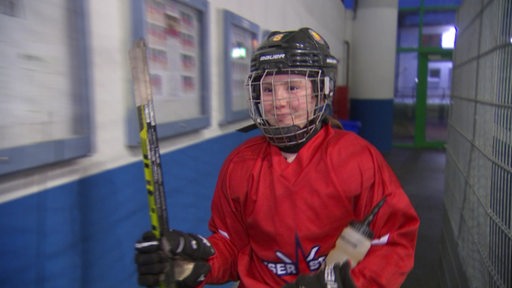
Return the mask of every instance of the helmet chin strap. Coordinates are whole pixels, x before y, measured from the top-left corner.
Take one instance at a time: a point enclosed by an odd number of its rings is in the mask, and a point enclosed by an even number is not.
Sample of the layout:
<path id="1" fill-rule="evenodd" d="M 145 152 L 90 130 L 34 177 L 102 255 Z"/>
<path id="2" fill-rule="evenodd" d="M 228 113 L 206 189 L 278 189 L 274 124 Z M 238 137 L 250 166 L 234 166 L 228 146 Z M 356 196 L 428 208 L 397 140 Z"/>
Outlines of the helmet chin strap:
<path id="1" fill-rule="evenodd" d="M 279 146 L 275 145 L 280 149 L 280 151 L 287 153 L 298 153 L 299 150 L 311 139 L 318 133 L 323 125 L 329 125 L 337 129 L 339 129 L 343 130 L 343 126 L 335 119 L 331 117 L 335 122 L 336 123 L 331 123 L 330 118 L 329 120 L 330 117 L 324 114 L 321 119 L 315 127 L 313 131 L 309 136 L 305 138 L 305 140 L 299 143 L 292 144 L 284 146 Z M 289 126 L 291 127 L 286 127 L 289 128 L 293 127 L 296 129 L 301 129 L 297 126 Z"/>
<path id="2" fill-rule="evenodd" d="M 283 145 L 279 145 L 279 143 L 274 143 L 277 141 L 273 141 L 273 145 L 279 148 L 280 151 L 288 153 L 296 153 L 311 139 L 317 134 L 321 127 L 323 122 L 319 120 L 319 123 L 314 127 L 312 132 L 302 141 L 297 143 L 291 144 L 286 145 L 287 142 L 296 142 L 294 141 L 287 141 L 288 139 L 297 137 L 297 132 L 305 129 L 295 125 L 291 126 L 283 127 L 279 129 L 271 128 L 263 128 L 264 132 L 268 135 L 275 135 L 277 139 L 282 137 Z M 306 130 L 302 133 L 308 133 Z M 282 136 L 284 135 L 290 135 L 288 136 Z"/>
<path id="3" fill-rule="evenodd" d="M 277 147 L 281 150 L 280 151 L 288 153 L 298 153 L 301 148 L 307 143 L 308 143 L 310 139 L 311 139 L 317 134 L 320 129 L 321 125 L 317 125 L 314 129 L 314 131 L 307 136 L 305 140 L 299 143 L 294 144 L 281 147 Z"/>

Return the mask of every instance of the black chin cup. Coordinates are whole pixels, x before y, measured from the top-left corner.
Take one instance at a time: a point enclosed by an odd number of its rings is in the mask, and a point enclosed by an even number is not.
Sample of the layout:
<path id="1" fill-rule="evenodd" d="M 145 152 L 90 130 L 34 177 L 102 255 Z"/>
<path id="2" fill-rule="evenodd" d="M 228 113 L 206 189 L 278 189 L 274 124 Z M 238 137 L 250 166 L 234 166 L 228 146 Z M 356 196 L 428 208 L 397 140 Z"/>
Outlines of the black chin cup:
<path id="1" fill-rule="evenodd" d="M 318 132 L 321 125 L 308 125 L 303 128 L 293 125 L 294 126 L 278 127 L 260 127 L 260 128 L 271 144 L 272 144 L 279 148 L 281 151 L 289 153 L 296 153 Z"/>
<path id="2" fill-rule="evenodd" d="M 268 137 L 272 144 L 280 147 L 295 143 L 300 142 L 303 135 L 307 133 L 308 129 L 304 128 L 301 128 L 297 126 L 293 125 L 293 126 L 280 127 L 274 126 L 262 127 L 263 133 Z"/>

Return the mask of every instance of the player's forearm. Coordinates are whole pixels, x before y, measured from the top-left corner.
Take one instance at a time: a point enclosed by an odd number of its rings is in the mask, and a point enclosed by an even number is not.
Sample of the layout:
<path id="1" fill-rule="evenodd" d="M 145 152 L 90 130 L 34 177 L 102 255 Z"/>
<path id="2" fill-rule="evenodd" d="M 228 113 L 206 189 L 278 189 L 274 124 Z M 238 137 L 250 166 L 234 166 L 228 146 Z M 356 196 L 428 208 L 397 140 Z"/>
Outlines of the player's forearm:
<path id="1" fill-rule="evenodd" d="M 400 287 L 413 266 L 413 257 L 408 257 L 405 259 L 397 255 L 374 255 L 377 257 L 370 257 L 365 259 L 361 262 L 355 268 L 351 270 L 351 275 L 356 287 L 388 287 L 386 288 Z"/>
<path id="2" fill-rule="evenodd" d="M 413 266 L 414 262 L 414 254 L 419 223 L 416 214 L 411 213 L 408 217 L 404 215 L 404 224 L 392 231 L 388 232 L 383 231 L 377 234 L 371 247 L 364 259 L 351 271 L 355 284 L 359 287 L 400 287 Z"/>
<path id="3" fill-rule="evenodd" d="M 216 251 L 215 255 L 211 257 L 208 261 L 212 268 L 206 279 L 206 283 L 215 284 L 220 283 L 224 283 L 228 281 L 235 281 L 237 277 L 237 263 L 236 259 L 238 258 L 236 248 L 223 236 L 219 234 L 215 233 L 209 237 L 209 241 L 211 242 Z"/>

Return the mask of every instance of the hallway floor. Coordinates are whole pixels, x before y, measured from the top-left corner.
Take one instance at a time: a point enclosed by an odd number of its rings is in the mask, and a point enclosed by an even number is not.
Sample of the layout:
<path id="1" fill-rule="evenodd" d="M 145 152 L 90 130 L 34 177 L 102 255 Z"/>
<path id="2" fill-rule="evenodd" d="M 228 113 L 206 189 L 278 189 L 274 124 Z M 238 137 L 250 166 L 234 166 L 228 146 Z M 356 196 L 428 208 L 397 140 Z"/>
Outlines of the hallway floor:
<path id="1" fill-rule="evenodd" d="M 440 252 L 440 245 L 442 229 L 443 209 L 445 155 L 444 150 L 431 150 L 409 149 L 394 148 L 384 155 L 386 159 L 395 172 L 401 182 L 404 189 L 408 195 L 420 218 L 420 227 L 419 231 L 415 257 L 415 265 L 402 287 L 409 288 L 428 288 L 439 287 L 439 280 L 438 271 Z"/>

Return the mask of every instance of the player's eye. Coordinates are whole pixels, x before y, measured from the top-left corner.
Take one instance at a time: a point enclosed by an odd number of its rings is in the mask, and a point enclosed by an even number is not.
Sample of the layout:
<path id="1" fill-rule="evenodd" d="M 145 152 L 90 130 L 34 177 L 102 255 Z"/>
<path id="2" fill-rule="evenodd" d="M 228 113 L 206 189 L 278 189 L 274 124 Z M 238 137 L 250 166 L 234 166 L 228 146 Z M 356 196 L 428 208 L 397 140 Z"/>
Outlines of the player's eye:
<path id="1" fill-rule="evenodd" d="M 296 91 L 300 89 L 300 87 L 296 85 L 289 85 L 289 86 L 288 90 L 294 92 L 292 91 Z"/>
<path id="2" fill-rule="evenodd" d="M 272 85 L 262 85 L 262 89 L 261 87 L 262 93 L 268 94 L 273 92 L 273 90 Z"/>

